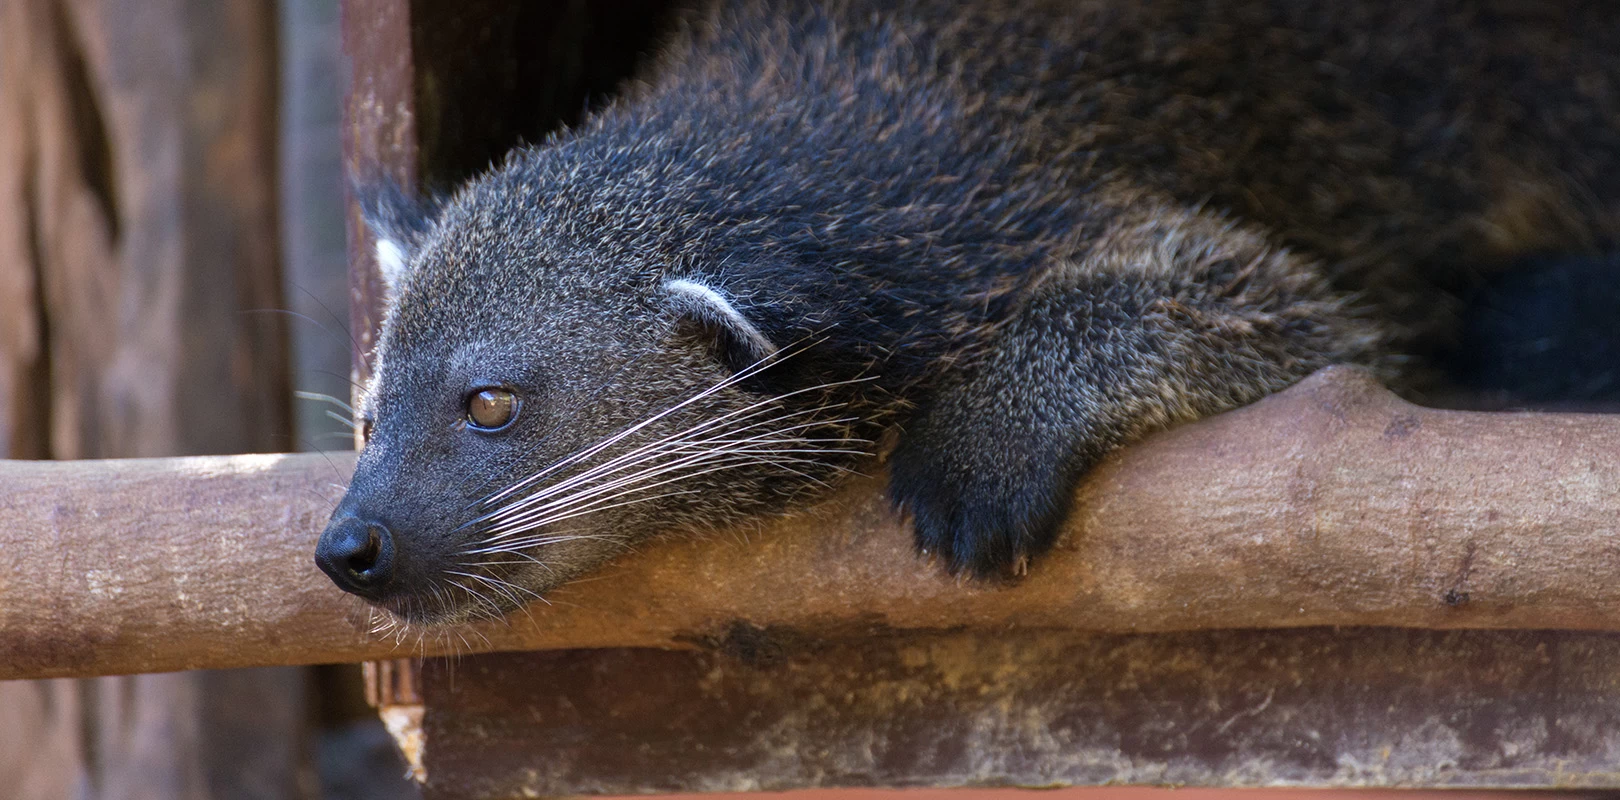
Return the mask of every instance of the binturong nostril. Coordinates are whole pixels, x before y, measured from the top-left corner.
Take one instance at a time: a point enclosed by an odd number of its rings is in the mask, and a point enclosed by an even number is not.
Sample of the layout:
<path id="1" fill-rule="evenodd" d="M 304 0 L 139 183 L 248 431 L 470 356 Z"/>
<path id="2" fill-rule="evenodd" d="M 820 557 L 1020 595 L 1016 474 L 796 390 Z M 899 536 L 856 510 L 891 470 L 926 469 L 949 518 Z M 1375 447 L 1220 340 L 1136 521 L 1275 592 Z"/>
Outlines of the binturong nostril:
<path id="1" fill-rule="evenodd" d="M 383 524 L 353 516 L 347 516 L 331 522 L 320 538 L 315 555 L 318 566 L 343 590 L 365 597 L 374 599 L 380 596 L 393 576 L 394 556 L 394 544 L 391 534 Z"/>

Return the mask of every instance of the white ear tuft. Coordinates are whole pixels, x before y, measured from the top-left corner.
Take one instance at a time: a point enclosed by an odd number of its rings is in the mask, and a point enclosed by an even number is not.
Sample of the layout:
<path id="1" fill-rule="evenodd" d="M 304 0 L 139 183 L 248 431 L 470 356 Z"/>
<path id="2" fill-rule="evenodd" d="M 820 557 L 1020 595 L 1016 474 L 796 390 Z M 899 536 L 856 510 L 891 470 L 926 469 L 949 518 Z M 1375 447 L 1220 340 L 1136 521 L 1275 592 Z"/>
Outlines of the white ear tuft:
<path id="1" fill-rule="evenodd" d="M 734 368 L 741 368 L 777 353 L 778 347 L 729 300 L 714 288 L 690 279 L 672 279 L 664 282 L 664 287 L 679 310 L 698 321 L 723 331 L 728 342 L 725 349 L 734 351 L 730 355 L 741 363 L 733 364 Z"/>
<path id="2" fill-rule="evenodd" d="M 388 239 L 378 238 L 375 247 L 376 261 L 389 295 L 397 297 L 407 270 L 407 258 L 403 249 L 396 243 Z"/>
<path id="3" fill-rule="evenodd" d="M 355 184 L 354 193 L 368 227 L 375 239 L 374 253 L 378 269 L 390 297 L 397 297 L 416 253 L 423 247 L 442 210 L 441 200 L 432 197 L 420 198 L 408 195 L 390 180 Z"/>

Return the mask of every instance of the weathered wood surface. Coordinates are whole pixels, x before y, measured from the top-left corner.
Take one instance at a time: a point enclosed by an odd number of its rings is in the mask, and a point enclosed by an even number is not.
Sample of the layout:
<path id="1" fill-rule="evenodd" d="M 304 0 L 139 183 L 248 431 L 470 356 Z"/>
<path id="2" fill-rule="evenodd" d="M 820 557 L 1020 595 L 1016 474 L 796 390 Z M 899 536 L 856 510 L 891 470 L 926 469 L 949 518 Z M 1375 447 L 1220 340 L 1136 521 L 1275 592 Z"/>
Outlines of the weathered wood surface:
<path id="1" fill-rule="evenodd" d="M 0 546 L 15 567 L 0 577 L 0 651 L 6 654 L 0 678 L 107 674 L 352 660 L 329 655 L 364 645 L 361 622 L 345 622 L 346 610 L 364 620 L 360 605 L 324 586 L 311 560 L 312 546 L 340 490 L 333 485 L 346 477 L 320 454 L 58 462 L 0 462 L 0 484 L 8 489 L 0 501 Z"/>
<path id="2" fill-rule="evenodd" d="M 157 4 L 125 1 L 6 0 L 0 4 L 0 47 L 6 71 L 0 86 L 0 288 L 0 370 L 0 440 L 11 457 L 93 458 L 287 449 L 288 381 L 282 334 L 275 209 L 273 15 L 269 0 L 172 0 Z"/>
<path id="3" fill-rule="evenodd" d="M 1033 628 L 1120 632 L 1339 625 L 1468 628 L 1620 630 L 1620 416 L 1474 413 L 1424 409 L 1404 403 L 1351 370 L 1330 370 L 1259 404 L 1156 436 L 1111 458 L 1079 487 L 1080 510 L 1065 540 L 1015 586 L 956 581 L 914 555 L 903 523 L 888 510 L 876 480 L 860 481 L 809 513 L 734 535 L 670 540 L 648 547 L 501 625 L 406 642 L 400 654 L 480 650 L 703 645 L 741 624 L 822 637 L 874 631 Z M 58 464 L 0 462 L 0 547 L 15 567 L 0 580 L 0 677 L 33 677 L 365 659 L 388 656 L 397 644 L 368 637 L 364 606 L 334 589 L 312 566 L 310 553 L 350 459 L 305 455 Z"/>
<path id="4" fill-rule="evenodd" d="M 739 633 L 719 652 L 622 650 L 492 654 L 427 662 L 424 676 L 427 800 L 483 800 L 601 794 L 777 790 L 830 787 L 1115 785 L 1580 788 L 1620 788 L 1620 635 L 1606 633 L 1315 628 L 1289 631 L 1224 631 L 1147 635 L 1087 635 L 1051 632 L 925 634 L 829 641 L 755 630 Z"/>
<path id="5" fill-rule="evenodd" d="M 344 95 L 342 153 L 346 174 L 353 180 L 389 179 L 401 187 L 416 188 L 419 166 L 416 43 L 413 33 L 413 4 L 399 0 L 345 0 L 341 7 L 342 49 L 351 70 Z M 356 347 L 351 351 L 352 401 L 358 405 L 360 389 L 370 377 L 370 358 L 378 338 L 385 309 L 383 282 L 374 258 L 375 241 L 352 194 L 347 199 L 348 294 L 350 337 Z M 366 693 L 374 706 L 386 707 L 406 698 L 393 695 L 394 683 L 375 680 L 378 673 L 392 674 L 388 666 L 367 662 L 363 671 Z M 414 690 L 414 685 L 403 687 L 407 696 Z"/>
<path id="6" fill-rule="evenodd" d="M 415 187 L 417 171 L 417 144 L 415 106 L 415 73 L 412 58 L 409 4 L 399 0 L 350 0 L 342 4 L 341 21 L 345 55 L 352 70 L 346 88 L 343 115 L 343 163 L 350 180 L 390 180 L 403 187 Z M 357 385 L 369 378 L 369 355 L 375 347 L 384 308 L 384 289 L 373 259 L 375 243 L 352 196 L 347 204 L 347 234 L 350 331 L 355 344 L 351 366 Z"/>
<path id="7" fill-rule="evenodd" d="M 65 459 L 172 455 L 288 449 L 288 381 L 281 323 L 275 204 L 275 38 L 272 0 L 0 0 L 0 457 Z M 164 797 L 186 800 L 295 797 L 303 784 L 304 685 L 299 669 L 0 683 L 0 795 L 10 800 Z M 12 542 L 0 547 L 0 582 L 15 586 Z M 50 603 L 43 596 L 7 597 L 10 607 Z M 0 662 L 12 662 L 14 651 L 0 644 Z M 0 497 L 15 488 L 0 478 Z"/>

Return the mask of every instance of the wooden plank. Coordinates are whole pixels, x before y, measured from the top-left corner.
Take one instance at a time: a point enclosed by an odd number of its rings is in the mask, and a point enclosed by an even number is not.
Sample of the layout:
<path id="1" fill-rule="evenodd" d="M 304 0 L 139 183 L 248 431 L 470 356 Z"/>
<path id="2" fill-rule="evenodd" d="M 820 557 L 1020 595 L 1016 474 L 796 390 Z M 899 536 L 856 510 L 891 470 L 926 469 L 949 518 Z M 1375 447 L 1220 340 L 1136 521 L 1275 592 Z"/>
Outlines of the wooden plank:
<path id="1" fill-rule="evenodd" d="M 385 309 L 385 291 L 375 258 L 375 242 L 353 195 L 354 181 L 389 180 L 406 189 L 416 189 L 418 169 L 415 50 L 412 35 L 412 4 L 404 0 L 344 0 L 341 9 L 341 38 L 350 73 L 344 96 L 342 157 L 350 183 L 346 204 L 348 263 L 349 335 L 355 346 L 351 354 L 351 403 L 358 405 L 360 392 L 371 374 L 370 358 L 376 346 Z M 407 683 L 378 678 L 397 673 L 389 664 L 366 663 L 362 674 L 368 699 L 379 708 L 405 703 L 415 705 L 413 672 L 406 669 Z"/>
<path id="2" fill-rule="evenodd" d="M 49 76 L 37 76 L 41 45 L 32 35 L 40 29 L 35 4 L 15 1 L 0 3 L 0 458 L 41 458 L 49 455 L 49 366 L 46 348 L 49 338 L 40 291 L 39 222 L 34 200 L 39 179 L 33 120 L 39 94 L 50 94 Z"/>
<path id="3" fill-rule="evenodd" d="M 346 0 L 342 6 L 342 44 L 350 69 L 343 114 L 343 162 L 350 180 L 390 179 L 402 187 L 416 187 L 417 155 L 414 79 L 410 32 L 410 4 L 403 0 Z M 356 344 L 352 364 L 356 384 L 363 385 L 369 375 L 369 354 L 374 350 L 384 308 L 384 289 L 374 261 L 375 243 L 352 196 L 347 204 L 350 328 Z"/>
<path id="4" fill-rule="evenodd" d="M 1591 633 L 1306 629 L 1100 636 L 1048 633 L 896 635 L 879 639 L 828 641 L 754 632 L 746 646 L 713 653 L 636 650 L 499 654 L 428 662 L 425 675 L 427 799 L 478 800 L 579 795 L 778 790 L 820 787 L 1159 785 L 1229 786 L 1620 788 L 1620 635 Z"/>
<path id="5" fill-rule="evenodd" d="M 273 16 L 266 0 L 175 0 L 159 6 L 127 0 L 75 3 L 45 0 L 16 0 L 32 27 L 14 33 L 33 53 L 33 105 L 22 118 L 32 124 L 33 192 L 26 205 L 49 330 L 51 455 L 58 458 L 153 456 L 286 449 L 288 390 L 281 320 L 270 311 L 280 306 L 274 200 Z"/>
<path id="6" fill-rule="evenodd" d="M 273 6 L 270 0 L 0 0 L 0 455 L 28 458 L 157 455 L 287 448 L 288 385 L 280 319 L 268 312 L 280 306 L 274 199 L 275 125 Z M 7 798 L 107 797 L 240 798 L 293 797 L 299 793 L 304 688 L 300 670 L 252 671 L 1 684 L 0 783 Z"/>
<path id="7" fill-rule="evenodd" d="M 353 458 L 317 455 L 74 463 L 0 462 L 0 547 L 16 567 L 0 586 L 0 679 L 384 658 L 397 648 L 426 655 L 473 650 L 702 646 L 724 641 L 738 625 L 822 637 L 884 631 L 1045 629 L 1126 632 L 1337 625 L 1445 628 L 1620 630 L 1620 547 L 1620 415 L 1455 413 L 1409 406 L 1351 371 L 1334 369 L 1256 405 L 1159 435 L 1112 457 L 1078 488 L 1079 512 L 1062 544 L 1014 585 L 960 582 L 914 556 L 904 523 L 889 511 L 876 479 L 858 482 L 809 512 L 732 536 L 676 538 L 649 547 L 502 624 L 396 642 L 369 638 L 363 604 L 338 592 L 309 564 L 313 546 Z"/>

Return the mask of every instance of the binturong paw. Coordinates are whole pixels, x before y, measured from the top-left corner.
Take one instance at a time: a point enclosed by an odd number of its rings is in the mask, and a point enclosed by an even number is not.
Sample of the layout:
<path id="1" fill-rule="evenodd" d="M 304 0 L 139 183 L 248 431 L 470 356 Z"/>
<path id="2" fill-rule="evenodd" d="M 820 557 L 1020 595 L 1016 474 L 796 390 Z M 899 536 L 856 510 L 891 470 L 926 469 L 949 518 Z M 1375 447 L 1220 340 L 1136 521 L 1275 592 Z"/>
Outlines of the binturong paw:
<path id="1" fill-rule="evenodd" d="M 1019 435 L 996 424 L 976 431 L 950 430 L 931 415 L 908 429 L 890 459 L 890 499 L 912 519 L 916 546 L 921 553 L 938 557 L 952 574 L 967 573 L 980 578 L 1022 576 L 1031 560 L 1049 550 L 1060 535 L 1071 508 L 1074 484 L 1082 470 L 1067 437 L 1043 437 L 1040 431 L 1027 429 Z"/>

